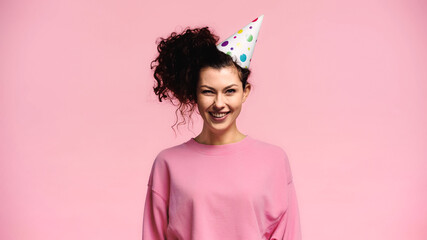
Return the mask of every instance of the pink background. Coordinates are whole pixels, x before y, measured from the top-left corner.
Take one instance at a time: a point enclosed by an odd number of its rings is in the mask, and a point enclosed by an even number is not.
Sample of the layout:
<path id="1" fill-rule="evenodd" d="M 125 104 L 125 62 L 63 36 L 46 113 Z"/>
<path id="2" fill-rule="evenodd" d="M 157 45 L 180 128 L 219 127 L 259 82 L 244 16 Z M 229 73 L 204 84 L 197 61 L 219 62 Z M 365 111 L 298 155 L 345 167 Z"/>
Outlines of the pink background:
<path id="1" fill-rule="evenodd" d="M 321 240 L 427 240 L 427 3 L 423 1 L 391 0 L 336 1 L 331 0 L 293 1 L 164 1 L 160 2 L 87 0 L 60 1 L 56 0 L 22 1 L 8 0 L 0 3 L 0 229 L 0 239 L 62 240 L 75 239 L 141 239 L 142 217 L 149 171 L 157 153 L 164 148 L 181 143 L 198 134 L 201 129 L 201 120 L 196 113 L 193 133 L 182 126 L 176 138 L 170 126 L 175 122 L 174 106 L 166 102 L 159 103 L 152 91 L 154 80 L 149 65 L 156 55 L 156 39 L 185 28 L 209 25 L 223 40 L 261 14 L 265 15 L 251 66 L 253 74 L 249 80 L 254 86 L 238 120 L 239 130 L 256 138 L 282 146 L 289 155 L 299 200 L 303 238 Z"/>

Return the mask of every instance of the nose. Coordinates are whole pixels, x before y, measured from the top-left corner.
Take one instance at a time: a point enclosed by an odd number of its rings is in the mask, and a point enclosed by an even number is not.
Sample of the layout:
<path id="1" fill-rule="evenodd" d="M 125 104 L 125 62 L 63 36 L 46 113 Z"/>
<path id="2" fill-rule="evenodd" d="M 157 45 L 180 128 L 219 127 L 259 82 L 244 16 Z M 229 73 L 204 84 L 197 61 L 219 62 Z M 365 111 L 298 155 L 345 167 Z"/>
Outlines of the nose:
<path id="1" fill-rule="evenodd" d="M 223 96 L 221 95 L 223 94 L 217 94 L 214 100 L 214 105 L 213 105 L 215 109 L 219 109 L 218 110 L 223 108 L 225 105 L 225 101 Z"/>

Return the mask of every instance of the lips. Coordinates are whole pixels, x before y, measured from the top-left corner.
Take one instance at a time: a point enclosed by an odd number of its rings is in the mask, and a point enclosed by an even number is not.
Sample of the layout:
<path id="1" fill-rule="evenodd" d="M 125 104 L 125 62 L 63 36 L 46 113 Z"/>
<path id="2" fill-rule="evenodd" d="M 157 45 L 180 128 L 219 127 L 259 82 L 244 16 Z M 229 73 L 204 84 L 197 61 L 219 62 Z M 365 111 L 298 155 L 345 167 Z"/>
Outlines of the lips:
<path id="1" fill-rule="evenodd" d="M 210 115 L 212 120 L 215 122 L 221 122 L 225 121 L 225 119 L 229 116 L 227 115 L 231 112 L 229 111 L 230 112 L 209 112 L 209 116 Z M 212 115 L 215 114 L 221 114 L 220 117 Z M 225 113 L 225 115 L 223 114 Z"/>
<path id="2" fill-rule="evenodd" d="M 228 115 L 226 114 L 230 113 L 230 111 L 226 112 L 209 112 L 211 116 L 215 117 L 216 118 L 223 118 L 221 117 Z M 220 115 L 220 117 L 217 116 Z"/>

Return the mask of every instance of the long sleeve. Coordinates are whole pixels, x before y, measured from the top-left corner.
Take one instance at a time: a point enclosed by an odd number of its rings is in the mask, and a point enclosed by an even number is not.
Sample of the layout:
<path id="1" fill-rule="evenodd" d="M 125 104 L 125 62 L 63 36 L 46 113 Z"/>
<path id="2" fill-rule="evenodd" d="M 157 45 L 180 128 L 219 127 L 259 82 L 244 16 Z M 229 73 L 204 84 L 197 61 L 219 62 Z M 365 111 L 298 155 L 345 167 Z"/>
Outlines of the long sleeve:
<path id="1" fill-rule="evenodd" d="M 163 240 L 167 239 L 166 237 L 166 233 L 168 222 L 168 218 L 167 214 L 168 212 L 168 208 L 166 202 L 161 195 L 151 188 L 151 186 L 148 186 L 144 210 L 143 221 L 143 229 L 142 240 Z"/>
<path id="2" fill-rule="evenodd" d="M 285 212 L 282 216 L 279 222 L 270 239 L 271 240 L 302 240 L 301 231 L 299 211 L 296 193 L 293 181 L 289 182 L 287 188 L 289 200 L 289 204 Z"/>
<path id="3" fill-rule="evenodd" d="M 287 207 L 284 213 L 281 217 L 274 230 L 269 240 L 301 240 L 302 238 L 300 220 L 299 209 L 292 171 L 287 153 L 282 149 L 283 157 L 284 168 L 286 177 L 285 189 L 287 200 Z"/>

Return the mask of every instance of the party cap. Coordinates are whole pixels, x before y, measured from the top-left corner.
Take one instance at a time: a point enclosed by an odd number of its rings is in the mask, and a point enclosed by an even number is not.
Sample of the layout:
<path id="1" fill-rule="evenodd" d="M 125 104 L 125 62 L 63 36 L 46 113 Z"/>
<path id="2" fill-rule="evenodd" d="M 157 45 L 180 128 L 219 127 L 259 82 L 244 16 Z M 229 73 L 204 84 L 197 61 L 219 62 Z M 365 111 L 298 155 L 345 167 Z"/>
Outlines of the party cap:
<path id="1" fill-rule="evenodd" d="M 259 31 L 263 20 L 264 15 L 261 15 L 250 23 L 236 32 L 221 43 L 216 46 L 221 51 L 227 54 L 232 56 L 233 60 L 243 68 L 249 68 L 250 63 L 258 36 Z"/>

